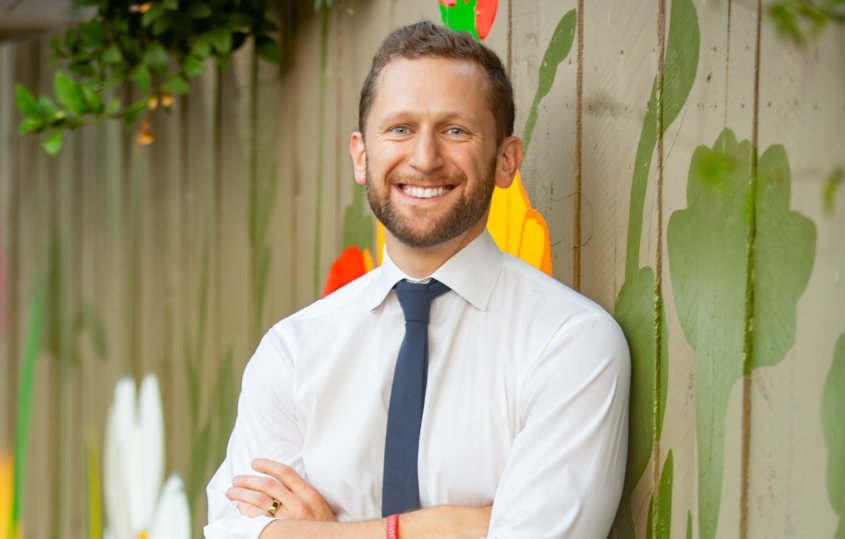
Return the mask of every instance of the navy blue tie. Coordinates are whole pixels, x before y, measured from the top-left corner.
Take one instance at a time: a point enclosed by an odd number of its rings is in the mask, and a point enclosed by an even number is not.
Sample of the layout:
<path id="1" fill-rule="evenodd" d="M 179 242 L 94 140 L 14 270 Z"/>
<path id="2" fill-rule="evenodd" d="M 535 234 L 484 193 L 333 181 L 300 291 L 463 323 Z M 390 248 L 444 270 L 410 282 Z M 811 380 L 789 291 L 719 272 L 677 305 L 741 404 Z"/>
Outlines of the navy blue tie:
<path id="1" fill-rule="evenodd" d="M 399 281 L 394 288 L 405 316 L 405 334 L 396 364 L 388 412 L 384 464 L 382 513 L 384 517 L 420 508 L 418 471 L 417 467 L 420 435 L 428 371 L 428 327 L 431 303 L 434 298 L 450 290 L 446 285 L 433 279 L 426 284 Z"/>

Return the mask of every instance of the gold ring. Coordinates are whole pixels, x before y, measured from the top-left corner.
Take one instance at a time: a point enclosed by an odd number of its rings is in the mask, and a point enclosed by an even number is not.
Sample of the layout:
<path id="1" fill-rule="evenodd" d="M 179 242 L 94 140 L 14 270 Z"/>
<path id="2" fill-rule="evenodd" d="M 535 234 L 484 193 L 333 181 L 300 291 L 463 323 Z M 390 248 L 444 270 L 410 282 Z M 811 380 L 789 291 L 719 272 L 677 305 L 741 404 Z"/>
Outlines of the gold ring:
<path id="1" fill-rule="evenodd" d="M 271 516 L 275 516 L 277 509 L 280 507 L 281 503 L 280 501 L 274 499 L 272 504 L 270 508 L 267 510 L 270 514 Z"/>

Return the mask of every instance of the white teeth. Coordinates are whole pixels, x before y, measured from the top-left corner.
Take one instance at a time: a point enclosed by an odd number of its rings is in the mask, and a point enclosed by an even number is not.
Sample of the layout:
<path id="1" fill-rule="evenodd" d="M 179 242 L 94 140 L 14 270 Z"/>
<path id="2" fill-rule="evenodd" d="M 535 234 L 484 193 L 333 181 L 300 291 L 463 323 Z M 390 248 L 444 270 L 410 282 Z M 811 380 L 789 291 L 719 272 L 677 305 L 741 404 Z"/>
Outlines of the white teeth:
<path id="1" fill-rule="evenodd" d="M 431 188 L 424 188 L 406 185 L 402 189 L 405 194 L 418 198 L 426 199 L 442 195 L 450 191 L 452 189 L 447 187 Z"/>

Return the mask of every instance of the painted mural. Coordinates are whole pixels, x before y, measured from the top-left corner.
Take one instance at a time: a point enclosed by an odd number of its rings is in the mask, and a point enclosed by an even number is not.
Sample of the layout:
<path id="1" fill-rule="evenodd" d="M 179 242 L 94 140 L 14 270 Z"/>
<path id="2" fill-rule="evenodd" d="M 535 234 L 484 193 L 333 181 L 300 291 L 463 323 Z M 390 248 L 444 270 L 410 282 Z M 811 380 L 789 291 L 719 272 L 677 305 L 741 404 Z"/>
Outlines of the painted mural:
<path id="1" fill-rule="evenodd" d="M 158 382 L 154 375 L 146 375 L 137 393 L 134 380 L 127 378 L 119 380 L 115 389 L 114 402 L 110 410 L 106 434 L 105 462 L 103 484 L 108 525 L 103 536 L 107 539 L 187 539 L 191 536 L 190 512 L 182 481 L 178 475 L 172 474 L 163 482 L 165 471 L 164 419 Z"/>
<path id="2" fill-rule="evenodd" d="M 790 168 L 783 146 L 771 146 L 757 159 L 755 179 L 753 149 L 749 141 L 738 142 L 732 131 L 725 129 L 712 148 L 700 146 L 693 155 L 687 186 L 688 209 L 677 211 L 670 216 L 667 239 L 676 308 L 686 337 L 696 353 L 696 425 L 698 456 L 700 538 L 715 538 L 722 489 L 725 419 L 729 394 L 735 383 L 753 368 L 776 365 L 793 345 L 795 336 L 796 304 L 808 283 L 815 256 L 815 225 L 808 219 L 790 209 Z M 748 293 L 748 286 L 753 286 L 753 295 Z M 701 323 L 709 319 L 719 323 Z"/>
<path id="3" fill-rule="evenodd" d="M 839 337 L 836 345 L 832 364 L 825 381 L 822 398 L 822 418 L 825 440 L 829 454 L 827 465 L 827 487 L 830 504 L 840 519 L 833 539 L 845 539 L 845 423 L 842 418 L 842 412 L 845 408 L 845 333 Z"/>
<path id="4" fill-rule="evenodd" d="M 661 286 L 651 266 L 639 267 L 644 210 L 649 173 L 658 141 L 680 113 L 692 87 L 698 64 L 700 33 L 696 9 L 691 0 L 672 0 L 665 56 L 664 77 L 655 77 L 637 149 L 631 189 L 625 265 L 625 280 L 616 299 L 614 315 L 624 330 L 631 350 L 632 370 L 628 459 L 625 484 L 616 525 L 619 538 L 634 538 L 634 520 L 631 504 L 631 493 L 646 471 L 656 441 L 660 439 L 666 403 L 668 383 L 668 333 Z"/>
<path id="5" fill-rule="evenodd" d="M 728 529 L 733 536 L 845 538 L 845 380 L 843 195 L 841 140 L 845 140 L 845 111 L 835 97 L 845 95 L 839 47 L 845 28 L 830 26 L 799 49 L 778 40 L 767 12 L 744 5 L 678 0 L 628 7 L 611 0 L 579 3 L 539 0 L 395 0 L 386 4 L 337 2 L 299 19 L 287 71 L 262 70 L 247 46 L 224 69 L 210 70 L 166 113 L 150 119 L 157 144 L 136 146 L 133 134 L 97 128 L 68 133 L 61 156 L 51 161 L 33 140 L 15 137 L 14 84 L 52 80 L 48 42 L 0 42 L 0 381 L 14 392 L 0 400 L 0 538 L 147 539 L 201 537 L 205 482 L 222 459 L 235 415 L 239 376 L 259 337 L 274 322 L 380 265 L 385 232 L 367 208 L 365 192 L 346 173 L 345 144 L 357 118 L 355 81 L 365 75 L 367 57 L 389 29 L 425 16 L 471 34 L 511 61 L 525 151 L 540 165 L 517 172 L 512 188 L 495 190 L 487 228 L 500 248 L 549 274 L 578 257 L 582 288 L 618 318 L 632 347 L 632 382 L 628 469 L 612 536 L 622 539 L 715 538 Z M 580 128 L 582 182 L 584 238 L 560 229 L 573 221 L 557 187 L 569 185 L 570 163 L 543 166 L 554 148 L 569 149 Z M 46 492 L 60 509 L 48 514 L 31 503 Z M 739 419 L 738 393 L 744 407 L 754 395 L 754 412 Z M 754 86 L 754 54 L 760 53 L 759 87 Z M 77 483 L 74 500 L 60 499 Z"/>

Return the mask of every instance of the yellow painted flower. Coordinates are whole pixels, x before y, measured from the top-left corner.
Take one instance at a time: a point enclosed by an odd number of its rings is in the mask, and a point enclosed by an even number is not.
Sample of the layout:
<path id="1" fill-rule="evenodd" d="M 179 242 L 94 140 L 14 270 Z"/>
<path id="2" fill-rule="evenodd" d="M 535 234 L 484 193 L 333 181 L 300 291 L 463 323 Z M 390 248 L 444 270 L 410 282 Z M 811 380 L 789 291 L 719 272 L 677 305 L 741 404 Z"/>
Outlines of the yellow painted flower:
<path id="1" fill-rule="evenodd" d="M 0 538 L 5 539 L 11 539 L 16 536 L 18 538 L 22 537 L 19 528 L 16 534 L 12 527 L 12 508 L 13 484 L 13 472 L 14 460 L 11 453 L 0 452 Z"/>
<path id="2" fill-rule="evenodd" d="M 163 485 L 165 447 L 164 442 L 164 422 L 158 383 L 154 375 L 146 375 L 137 396 L 134 379 L 124 378 L 118 381 L 113 404 L 110 411 L 106 434 L 104 482 L 106 513 L 108 517 L 108 527 L 105 533 L 106 539 L 190 539 L 190 512 L 182 481 L 178 475 L 172 474 Z"/>
<path id="3" fill-rule="evenodd" d="M 500 249 L 517 257 L 550 275 L 552 271 L 550 242 L 548 228 L 544 218 L 537 210 L 531 207 L 530 202 L 521 181 L 521 174 L 517 172 L 512 185 L 507 189 L 495 188 L 487 228 Z"/>

